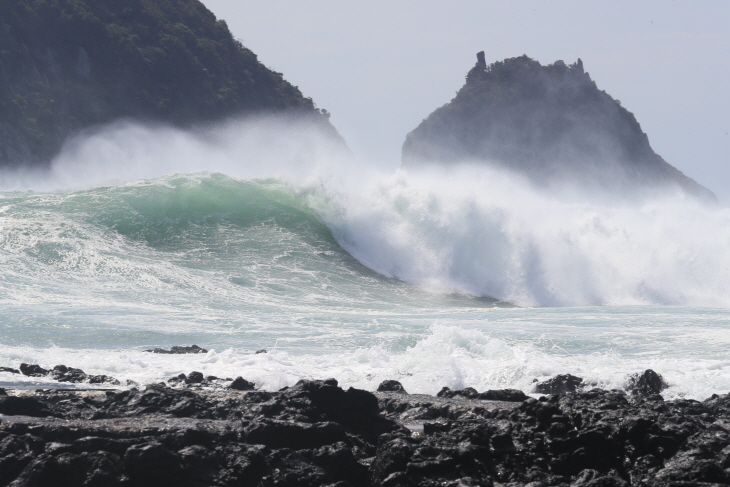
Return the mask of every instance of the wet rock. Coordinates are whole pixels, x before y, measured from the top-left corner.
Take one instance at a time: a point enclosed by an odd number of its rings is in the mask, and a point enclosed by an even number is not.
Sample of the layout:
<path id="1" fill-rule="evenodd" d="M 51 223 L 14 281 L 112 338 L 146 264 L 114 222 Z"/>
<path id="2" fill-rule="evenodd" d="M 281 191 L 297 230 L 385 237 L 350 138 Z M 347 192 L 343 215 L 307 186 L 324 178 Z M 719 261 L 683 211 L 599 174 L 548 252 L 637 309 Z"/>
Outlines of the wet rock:
<path id="1" fill-rule="evenodd" d="M 184 380 L 186 384 L 199 384 L 203 382 L 205 380 L 203 374 L 200 372 L 194 371 L 187 375 L 187 376 Z"/>
<path id="2" fill-rule="evenodd" d="M 536 393 L 545 394 L 562 394 L 570 392 L 575 392 L 583 385 L 583 379 L 569 374 L 558 375 L 546 381 L 536 384 L 534 389 Z"/>
<path id="3" fill-rule="evenodd" d="M 636 395 L 648 396 L 658 394 L 667 387 L 667 385 L 661 376 L 651 369 L 647 369 L 642 373 L 629 376 L 627 390 Z"/>
<path id="4" fill-rule="evenodd" d="M 24 375 L 34 377 L 43 377 L 47 376 L 50 372 L 49 370 L 43 368 L 36 364 L 30 364 L 22 363 L 20 366 L 20 372 Z"/>
<path id="5" fill-rule="evenodd" d="M 245 437 L 248 442 L 254 444 L 260 444 L 275 448 L 310 449 L 346 440 L 345 430 L 340 424 L 332 422 L 305 423 L 268 419 L 264 418 L 251 423 L 245 430 Z"/>
<path id="6" fill-rule="evenodd" d="M 37 398 L 29 396 L 11 396 L 5 395 L 0 397 L 0 414 L 6 415 L 19 416 L 45 417 L 50 415 L 48 405 L 41 400 Z"/>
<path id="7" fill-rule="evenodd" d="M 476 399 L 479 394 L 474 388 L 468 387 L 464 389 L 456 391 L 452 390 L 448 387 L 444 387 L 437 393 L 437 397 L 450 398 L 458 397 L 462 397 L 470 399 Z"/>
<path id="8" fill-rule="evenodd" d="M 348 432 L 359 436 L 369 443 L 377 443 L 378 435 L 397 429 L 396 425 L 391 421 L 380 416 L 378 400 L 372 393 L 354 388 L 350 388 L 345 391 L 339 387 L 337 381 L 333 379 L 329 379 L 322 381 L 312 381 L 302 380 L 273 399 L 272 404 L 261 411 L 265 416 L 269 410 L 281 410 L 285 417 L 298 418 L 305 418 L 310 422 L 330 421 L 341 424 Z M 300 405 L 308 405 L 302 409 Z"/>
<path id="9" fill-rule="evenodd" d="M 105 375 L 91 375 L 93 376 L 88 376 L 88 380 L 90 384 L 101 384 L 116 385 L 120 385 L 119 381 L 113 377 Z M 127 381 L 127 385 L 137 385 L 132 381 Z M 128 383 L 132 382 L 132 384 Z"/>
<path id="10" fill-rule="evenodd" d="M 260 354 L 264 353 L 262 354 L 268 353 L 266 349 L 260 349 L 255 352 L 255 354 Z"/>
<path id="11" fill-rule="evenodd" d="M 239 376 L 227 387 L 230 389 L 241 391 L 247 391 L 255 389 L 255 384 L 246 380 Z"/>
<path id="12" fill-rule="evenodd" d="M 0 388 L 0 396 L 7 396 L 7 394 L 4 388 Z"/>
<path id="13" fill-rule="evenodd" d="M 74 454 L 66 453 L 55 457 L 45 456 L 38 457 L 28 464 L 12 485 L 16 486 L 39 487 L 70 487 L 83 485 L 106 486 L 119 486 L 124 485 L 126 479 L 122 473 L 121 462 L 118 456 L 102 451 L 100 452 L 84 452 L 80 454 Z"/>
<path id="14" fill-rule="evenodd" d="M 167 485 L 180 484 L 184 482 L 183 473 L 183 464 L 180 456 L 172 452 L 164 445 L 156 441 L 144 444 L 131 446 L 126 452 L 123 461 L 124 467 L 130 478 L 136 485 L 154 485 L 160 483 Z"/>
<path id="15" fill-rule="evenodd" d="M 15 374 L 19 374 L 22 373 L 18 370 L 13 368 L 7 367 L 0 367 L 0 372 L 7 372 Z"/>
<path id="16" fill-rule="evenodd" d="M 168 382 L 173 383 L 185 382 L 187 378 L 186 374 L 182 373 L 178 375 L 167 379 Z"/>
<path id="17" fill-rule="evenodd" d="M 408 394 L 404 388 L 400 382 L 393 380 L 385 380 L 378 386 L 377 391 L 380 392 L 392 392 Z"/>
<path id="18" fill-rule="evenodd" d="M 477 398 L 483 400 L 511 402 L 520 402 L 528 399 L 529 398 L 525 393 L 520 390 L 512 389 L 504 389 L 502 390 L 489 390 L 482 393 L 478 394 Z"/>
<path id="19" fill-rule="evenodd" d="M 340 487 L 351 486 L 360 486 L 365 487 L 370 485 L 369 478 L 369 464 L 362 461 L 365 454 L 359 447 L 348 448 L 345 442 L 338 442 L 331 445 L 324 446 L 310 451 L 303 454 L 306 458 L 319 467 L 324 470 L 329 478 L 328 481 L 332 481 L 332 485 Z"/>
<path id="20" fill-rule="evenodd" d="M 56 380 L 60 382 L 79 383 L 86 381 L 88 378 L 87 374 L 85 374 L 83 370 L 75 368 L 70 368 L 64 365 L 56 365 L 51 372 L 51 376 Z"/>
<path id="21" fill-rule="evenodd" d="M 189 354 L 208 353 L 208 350 L 195 345 L 190 346 L 173 346 L 170 350 L 166 350 L 161 348 L 157 348 L 145 350 L 143 351 L 152 353 L 163 354 Z"/>
<path id="22" fill-rule="evenodd" d="M 487 401 L 465 397 L 462 391 L 447 391 L 440 397 L 343 390 L 335 380 L 302 381 L 280 392 L 253 391 L 244 393 L 149 385 L 144 390 L 106 391 L 42 391 L 0 396 L 0 468 L 0 485 L 202 485 L 401 486 L 603 486 L 726 485 L 730 483 L 730 395 L 715 395 L 702 402 L 690 400 L 663 401 L 659 395 L 629 396 L 621 391 L 590 390 L 558 394 L 514 403 Z M 515 393 L 499 391 L 501 401 Z M 15 421 L 14 415 L 35 416 Z"/>
<path id="23" fill-rule="evenodd" d="M 475 389 L 470 387 L 456 391 L 452 390 L 447 387 L 443 387 L 436 397 L 450 398 L 461 397 L 468 399 L 473 399 L 510 402 L 519 402 L 528 399 L 528 396 L 523 393 L 522 391 L 514 389 L 494 390 L 489 390 L 479 394 Z"/>

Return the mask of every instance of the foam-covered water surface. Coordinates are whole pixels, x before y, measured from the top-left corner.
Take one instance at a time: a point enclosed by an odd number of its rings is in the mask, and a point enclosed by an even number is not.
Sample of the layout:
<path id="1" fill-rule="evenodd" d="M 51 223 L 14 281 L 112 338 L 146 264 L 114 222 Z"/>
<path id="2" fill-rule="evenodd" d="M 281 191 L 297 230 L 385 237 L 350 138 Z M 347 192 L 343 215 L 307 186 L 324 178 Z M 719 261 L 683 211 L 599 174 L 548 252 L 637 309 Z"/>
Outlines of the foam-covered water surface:
<path id="1" fill-rule="evenodd" d="M 702 205 L 671 189 L 630 202 L 596 194 L 589 197 L 570 187 L 537 190 L 512 175 L 472 165 L 417 171 L 376 169 L 334 149 L 304 128 L 267 120 L 256 125 L 239 121 L 201 134 L 130 124 L 109 127 L 71 142 L 48 174 L 4 173 L 0 186 L 0 366 L 16 367 L 22 362 L 79 367 L 90 373 L 146 382 L 193 370 L 224 377 L 244 376 L 266 389 L 277 389 L 303 378 L 335 377 L 342 383 L 373 390 L 384 379 L 399 379 L 410 392 L 435 393 L 443 386 L 477 388 L 514 387 L 529 391 L 533 380 L 570 372 L 603 387 L 624 387 L 627 374 L 653 367 L 671 383 L 665 395 L 701 398 L 730 389 L 728 324 L 730 297 L 730 210 Z M 145 354 L 144 348 L 194 343 L 209 349 L 209 354 L 178 356 Z M 43 381 L 0 372 L 0 385 Z"/>

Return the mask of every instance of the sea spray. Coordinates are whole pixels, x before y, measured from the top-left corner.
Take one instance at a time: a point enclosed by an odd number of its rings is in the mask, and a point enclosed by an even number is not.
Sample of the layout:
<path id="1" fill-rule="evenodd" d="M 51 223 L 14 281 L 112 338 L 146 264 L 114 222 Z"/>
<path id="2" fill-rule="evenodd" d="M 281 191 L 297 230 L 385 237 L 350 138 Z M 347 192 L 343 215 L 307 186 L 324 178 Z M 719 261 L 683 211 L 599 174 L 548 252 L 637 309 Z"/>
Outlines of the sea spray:
<path id="1" fill-rule="evenodd" d="M 672 192 L 641 201 L 593 201 L 588 194 L 582 200 L 561 198 L 535 189 L 517 177 L 483 167 L 459 166 L 446 170 L 400 172 L 372 180 L 361 190 L 332 191 L 337 197 L 313 203 L 342 245 L 357 259 L 373 270 L 432 290 L 486 296 L 527 306 L 557 306 L 646 304 L 727 306 L 730 302 L 730 210 L 709 206 Z"/>

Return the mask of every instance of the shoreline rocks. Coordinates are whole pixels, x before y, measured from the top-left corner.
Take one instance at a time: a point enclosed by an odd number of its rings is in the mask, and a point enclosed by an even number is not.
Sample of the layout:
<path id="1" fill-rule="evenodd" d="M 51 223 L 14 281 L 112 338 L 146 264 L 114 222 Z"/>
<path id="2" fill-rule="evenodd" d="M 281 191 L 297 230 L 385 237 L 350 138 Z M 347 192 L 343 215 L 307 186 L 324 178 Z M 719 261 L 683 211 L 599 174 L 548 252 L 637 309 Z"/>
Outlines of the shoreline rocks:
<path id="1" fill-rule="evenodd" d="M 405 393 L 392 381 L 385 387 L 392 390 L 373 393 L 356 389 L 341 389 L 336 380 L 302 381 L 279 392 L 226 389 L 200 389 L 200 383 L 180 381 L 177 389 L 163 383 L 121 391 L 0 390 L 0 486 L 91 485 L 187 485 L 418 486 L 604 486 L 727 485 L 730 481 L 730 395 L 714 395 L 704 401 L 685 400 L 665 401 L 650 388 L 659 374 L 643 372 L 634 382 L 649 385 L 639 393 L 596 389 L 575 391 L 512 402 L 479 399 L 485 395 L 515 399 L 513 391 L 445 391 L 440 397 Z M 554 377 L 551 384 L 566 383 L 565 378 Z"/>
<path id="2" fill-rule="evenodd" d="M 190 346 L 173 346 L 170 350 L 166 350 L 161 348 L 157 348 L 145 350 L 143 352 L 147 352 L 159 354 L 189 354 L 208 353 L 208 350 L 194 344 Z"/>
<path id="3" fill-rule="evenodd" d="M 120 382 L 114 378 L 106 375 L 89 375 L 80 369 L 68 367 L 64 365 L 55 365 L 52 370 L 45 369 L 36 364 L 31 364 L 21 363 L 19 367 L 19 371 L 6 367 L 0 367 L 0 372 L 6 372 L 17 373 L 31 377 L 48 377 L 62 383 L 80 383 L 87 382 L 90 384 L 97 384 L 120 385 Z"/>

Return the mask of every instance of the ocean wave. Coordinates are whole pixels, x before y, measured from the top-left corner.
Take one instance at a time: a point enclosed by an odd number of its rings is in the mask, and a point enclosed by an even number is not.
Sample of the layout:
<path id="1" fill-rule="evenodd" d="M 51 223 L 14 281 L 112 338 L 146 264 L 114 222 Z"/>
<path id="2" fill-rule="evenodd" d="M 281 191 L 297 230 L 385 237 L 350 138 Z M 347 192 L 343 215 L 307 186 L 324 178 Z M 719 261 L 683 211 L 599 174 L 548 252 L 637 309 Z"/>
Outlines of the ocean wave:
<path id="1" fill-rule="evenodd" d="M 633 202 L 535 189 L 515 176 L 483 167 L 463 166 L 419 172 L 400 172 L 372 180 L 360 190 L 337 191 L 323 205 L 314 204 L 343 247 L 369 268 L 430 290 L 491 297 L 525 306 L 566 306 L 654 304 L 728 307 L 730 296 L 730 210 L 703 204 L 672 190 Z"/>
<path id="2" fill-rule="evenodd" d="M 142 289 L 158 302 L 189 299 L 186 289 L 209 297 L 286 306 L 295 301 L 304 305 L 380 302 L 393 303 L 391 296 L 428 302 L 431 295 L 481 297 L 523 306 L 564 306 L 653 304 L 727 307 L 730 303 L 730 209 L 711 207 L 671 191 L 630 202 L 603 195 L 583 195 L 576 187 L 537 189 L 515 175 L 480 166 L 384 171 L 358 165 L 356 160 L 320 156 L 321 151 L 310 151 L 304 160 L 296 150 L 269 169 L 270 179 L 249 177 L 267 174 L 266 164 L 255 158 L 248 175 L 245 166 L 226 166 L 238 176 L 217 172 L 175 173 L 99 186 L 97 177 L 88 189 L 29 192 L 5 191 L 0 200 L 0 261 L 7 268 L 4 293 L 20 299 L 43 300 L 55 294 L 46 284 L 57 281 L 60 295 L 69 295 L 64 282 L 93 285 L 114 292 L 115 287 Z M 126 157 L 136 158 L 149 145 L 160 155 L 159 143 L 168 143 L 173 149 L 157 170 L 164 172 L 180 158 L 186 168 L 201 164 L 207 142 L 164 131 L 160 141 L 145 131 Z M 139 127 L 125 127 L 88 143 L 102 155 L 107 144 L 122 152 L 124 137 L 138 137 Z M 81 160 L 94 165 L 83 144 L 73 150 L 76 171 Z M 56 170 L 68 173 L 66 152 Z M 148 295 L 126 299 L 145 303 Z M 114 167 L 115 150 L 113 158 L 100 164 Z M 424 291 L 408 290 L 405 282 Z"/>

